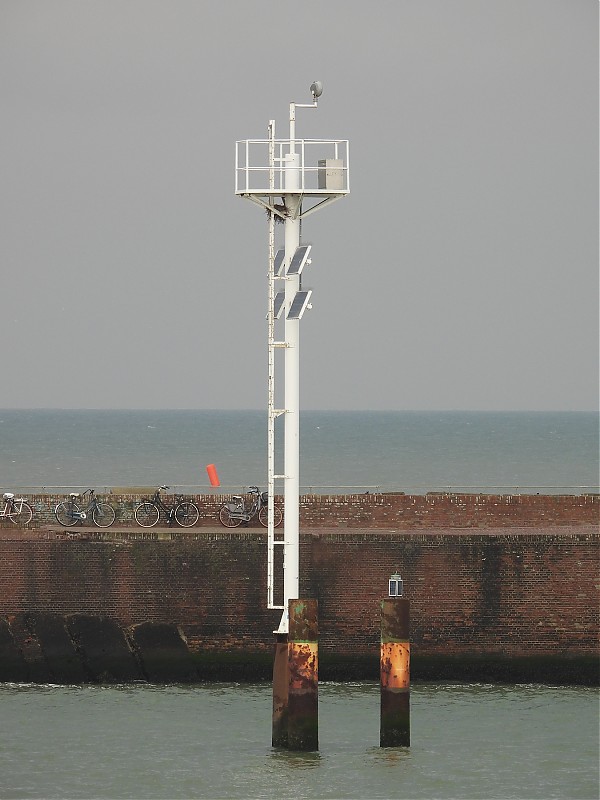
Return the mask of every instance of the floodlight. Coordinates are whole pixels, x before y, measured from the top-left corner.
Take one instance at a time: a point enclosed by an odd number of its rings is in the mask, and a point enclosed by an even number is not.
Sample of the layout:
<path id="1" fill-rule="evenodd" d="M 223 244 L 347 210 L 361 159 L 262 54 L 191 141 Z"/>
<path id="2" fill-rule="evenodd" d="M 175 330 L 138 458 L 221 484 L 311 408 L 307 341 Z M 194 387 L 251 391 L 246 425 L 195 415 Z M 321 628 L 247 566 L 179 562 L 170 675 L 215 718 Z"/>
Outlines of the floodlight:
<path id="1" fill-rule="evenodd" d="M 315 100 L 322 95 L 323 87 L 321 81 L 315 81 L 310 85 L 310 90 L 313 96 L 313 100 Z"/>

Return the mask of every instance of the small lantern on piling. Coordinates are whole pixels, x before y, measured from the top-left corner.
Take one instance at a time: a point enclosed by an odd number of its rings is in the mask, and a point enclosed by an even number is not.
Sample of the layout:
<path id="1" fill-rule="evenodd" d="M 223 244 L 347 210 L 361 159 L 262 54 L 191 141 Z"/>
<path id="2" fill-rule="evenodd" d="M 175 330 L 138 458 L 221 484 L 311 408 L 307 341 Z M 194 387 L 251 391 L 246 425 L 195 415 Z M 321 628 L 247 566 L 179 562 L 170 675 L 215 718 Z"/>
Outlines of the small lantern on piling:
<path id="1" fill-rule="evenodd" d="M 399 573 L 395 572 L 389 579 L 389 596 L 381 601 L 380 687 L 381 693 L 380 746 L 385 747 L 410 746 L 410 600 L 403 598 L 403 582 Z"/>
<path id="2" fill-rule="evenodd" d="M 401 597 L 403 594 L 403 581 L 399 573 L 395 572 L 396 573 L 392 574 L 389 580 L 389 597 Z"/>

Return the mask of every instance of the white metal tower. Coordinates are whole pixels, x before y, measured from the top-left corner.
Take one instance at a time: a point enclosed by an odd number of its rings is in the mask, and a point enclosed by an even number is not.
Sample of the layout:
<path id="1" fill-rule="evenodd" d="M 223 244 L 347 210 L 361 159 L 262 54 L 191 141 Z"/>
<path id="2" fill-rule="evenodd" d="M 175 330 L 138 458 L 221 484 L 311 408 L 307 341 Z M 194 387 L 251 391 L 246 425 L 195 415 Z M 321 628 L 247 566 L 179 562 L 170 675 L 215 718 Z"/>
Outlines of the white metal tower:
<path id="1" fill-rule="evenodd" d="M 312 104 L 289 103 L 289 139 L 275 139 L 275 121 L 269 121 L 267 140 L 245 140 L 236 142 L 235 193 L 258 204 L 267 210 L 269 215 L 268 282 L 268 496 L 268 553 L 267 606 L 284 610 L 277 633 L 288 633 L 287 607 L 289 599 L 297 599 L 299 594 L 299 504 L 300 484 L 299 473 L 299 343 L 300 321 L 310 302 L 312 291 L 302 290 L 301 277 L 305 265 L 309 263 L 310 245 L 302 245 L 300 239 L 301 219 L 349 193 L 349 140 L 309 140 L 296 138 L 296 108 L 316 108 L 323 84 L 316 80 L 311 86 Z M 276 479 L 284 482 L 284 537 L 276 538 L 273 513 Z M 275 408 L 275 350 L 284 349 L 284 408 Z M 285 414 L 283 475 L 275 473 L 275 419 Z M 275 547 L 283 546 L 283 596 L 279 604 L 275 598 Z M 275 218 L 284 223 L 284 247 L 275 252 Z M 275 321 L 284 315 L 284 339 L 276 340 Z M 284 289 L 275 292 L 276 281 L 283 281 Z"/>

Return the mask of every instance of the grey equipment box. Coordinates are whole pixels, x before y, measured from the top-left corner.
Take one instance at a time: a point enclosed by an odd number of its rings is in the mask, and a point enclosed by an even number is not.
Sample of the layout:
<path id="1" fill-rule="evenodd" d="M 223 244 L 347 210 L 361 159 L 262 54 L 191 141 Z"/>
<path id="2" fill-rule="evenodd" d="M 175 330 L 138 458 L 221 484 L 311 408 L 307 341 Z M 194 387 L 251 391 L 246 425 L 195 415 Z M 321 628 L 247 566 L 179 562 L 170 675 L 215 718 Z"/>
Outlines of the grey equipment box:
<path id="1" fill-rule="evenodd" d="M 323 160 L 318 160 L 318 188 L 333 191 L 344 191 L 344 180 L 343 159 L 325 159 Z"/>

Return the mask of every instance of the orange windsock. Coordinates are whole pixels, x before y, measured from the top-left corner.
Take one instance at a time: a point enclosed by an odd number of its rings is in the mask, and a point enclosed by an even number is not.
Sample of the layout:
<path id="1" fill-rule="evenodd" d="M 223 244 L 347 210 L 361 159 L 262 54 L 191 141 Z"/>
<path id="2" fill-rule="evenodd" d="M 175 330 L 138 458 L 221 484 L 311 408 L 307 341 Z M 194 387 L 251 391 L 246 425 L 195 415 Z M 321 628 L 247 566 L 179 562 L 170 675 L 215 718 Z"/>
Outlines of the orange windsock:
<path id="1" fill-rule="evenodd" d="M 210 464 L 206 466 L 206 470 L 210 481 L 211 486 L 215 487 L 219 487 L 220 483 L 216 468 L 214 464 Z"/>

